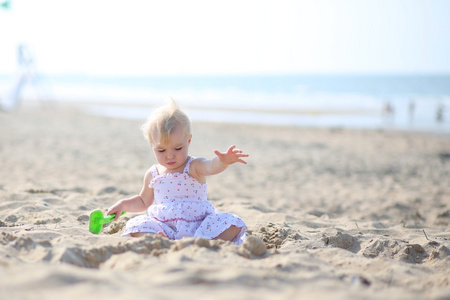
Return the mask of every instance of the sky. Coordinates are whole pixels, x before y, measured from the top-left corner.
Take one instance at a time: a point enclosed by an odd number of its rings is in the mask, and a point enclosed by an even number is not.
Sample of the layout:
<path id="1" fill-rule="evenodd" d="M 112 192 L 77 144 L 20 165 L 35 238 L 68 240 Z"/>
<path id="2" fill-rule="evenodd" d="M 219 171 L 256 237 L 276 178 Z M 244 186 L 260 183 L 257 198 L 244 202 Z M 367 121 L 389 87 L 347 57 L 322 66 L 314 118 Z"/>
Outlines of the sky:
<path id="1" fill-rule="evenodd" d="M 37 69 L 44 74 L 135 75 L 305 74 L 314 73 L 376 73 L 381 74 L 438 73 L 450 74 L 450 1 L 442 0 L 244 0 L 213 1 L 209 0 L 127 0 L 12 0 L 10 9 L 0 9 L 0 74 L 9 74 L 17 69 L 16 49 L 18 44 L 26 44 L 34 55 Z"/>

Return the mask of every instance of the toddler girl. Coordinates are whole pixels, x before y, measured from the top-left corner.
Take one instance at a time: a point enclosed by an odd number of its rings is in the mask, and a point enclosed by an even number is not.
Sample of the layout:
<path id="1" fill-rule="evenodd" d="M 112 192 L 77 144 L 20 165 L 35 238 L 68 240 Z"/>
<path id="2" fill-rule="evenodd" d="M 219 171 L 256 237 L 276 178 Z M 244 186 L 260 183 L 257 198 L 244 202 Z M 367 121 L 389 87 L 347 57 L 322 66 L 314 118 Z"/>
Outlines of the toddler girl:
<path id="1" fill-rule="evenodd" d="M 233 146 L 225 152 L 214 151 L 216 157 L 210 159 L 190 157 L 188 151 L 192 137 L 190 119 L 172 100 L 170 104 L 160 107 L 151 113 L 142 129 L 152 148 L 158 164 L 152 166 L 146 173 L 140 194 L 129 198 L 121 200 L 108 209 L 108 214 L 116 213 L 116 221 L 123 211 L 134 212 L 146 211 L 146 215 L 141 215 L 128 220 L 123 236 L 138 236 L 149 233 L 162 235 L 172 239 L 179 239 L 183 237 L 198 237 L 231 241 L 236 244 L 241 244 L 245 238 L 246 225 L 242 219 L 232 213 L 219 213 L 207 199 L 207 191 L 206 176 L 217 174 L 224 171 L 228 166 L 237 162 L 247 164 L 242 158 L 249 156 Z"/>

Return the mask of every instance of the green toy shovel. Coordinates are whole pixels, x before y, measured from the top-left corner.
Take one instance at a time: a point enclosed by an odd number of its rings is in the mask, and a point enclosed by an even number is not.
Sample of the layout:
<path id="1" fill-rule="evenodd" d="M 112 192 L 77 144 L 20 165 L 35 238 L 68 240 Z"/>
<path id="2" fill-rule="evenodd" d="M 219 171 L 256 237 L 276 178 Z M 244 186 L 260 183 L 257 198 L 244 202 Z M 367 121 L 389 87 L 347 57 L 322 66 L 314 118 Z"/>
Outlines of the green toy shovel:
<path id="1" fill-rule="evenodd" d="M 96 210 L 92 212 L 91 212 L 90 216 L 89 225 L 89 230 L 91 233 L 98 234 L 100 233 L 103 227 L 103 224 L 111 222 L 115 218 L 116 214 L 112 214 L 105 217 L 103 216 L 103 212 L 100 210 Z M 124 210 L 121 215 L 125 214 Z"/>

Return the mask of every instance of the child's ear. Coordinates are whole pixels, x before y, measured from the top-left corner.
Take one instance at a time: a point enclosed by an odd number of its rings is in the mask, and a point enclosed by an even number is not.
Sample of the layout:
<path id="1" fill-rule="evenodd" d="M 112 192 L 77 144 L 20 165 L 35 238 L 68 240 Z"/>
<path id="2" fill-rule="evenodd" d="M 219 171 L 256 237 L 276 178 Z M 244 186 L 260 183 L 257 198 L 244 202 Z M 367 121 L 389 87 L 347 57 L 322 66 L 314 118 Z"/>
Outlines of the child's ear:
<path id="1" fill-rule="evenodd" d="M 192 143 L 191 142 L 192 136 L 191 134 L 188 138 L 188 144 Z"/>

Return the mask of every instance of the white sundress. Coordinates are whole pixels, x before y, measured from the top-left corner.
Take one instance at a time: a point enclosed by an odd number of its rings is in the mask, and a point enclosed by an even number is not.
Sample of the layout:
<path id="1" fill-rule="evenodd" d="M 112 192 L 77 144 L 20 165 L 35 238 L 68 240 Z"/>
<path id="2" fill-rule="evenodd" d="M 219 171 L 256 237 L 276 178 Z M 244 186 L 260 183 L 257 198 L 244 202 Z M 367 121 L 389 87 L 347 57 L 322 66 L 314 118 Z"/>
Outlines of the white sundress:
<path id="1" fill-rule="evenodd" d="M 233 241 L 236 244 L 241 244 L 245 239 L 245 233 L 247 227 L 244 221 L 236 215 L 229 213 L 220 213 L 207 198 L 207 184 L 203 184 L 189 175 L 189 168 L 191 163 L 194 158 L 191 157 L 186 164 L 183 173 L 168 173 L 159 175 L 155 164 L 150 169 L 153 178 L 149 185 L 149 187 L 154 189 L 154 202 L 147 210 L 146 215 L 141 215 L 133 218 L 128 221 L 122 236 L 130 236 L 131 233 L 155 233 L 162 232 L 169 238 L 173 240 L 185 237 L 200 237 L 210 239 L 214 239 L 232 225 L 241 228 L 240 232 Z"/>

